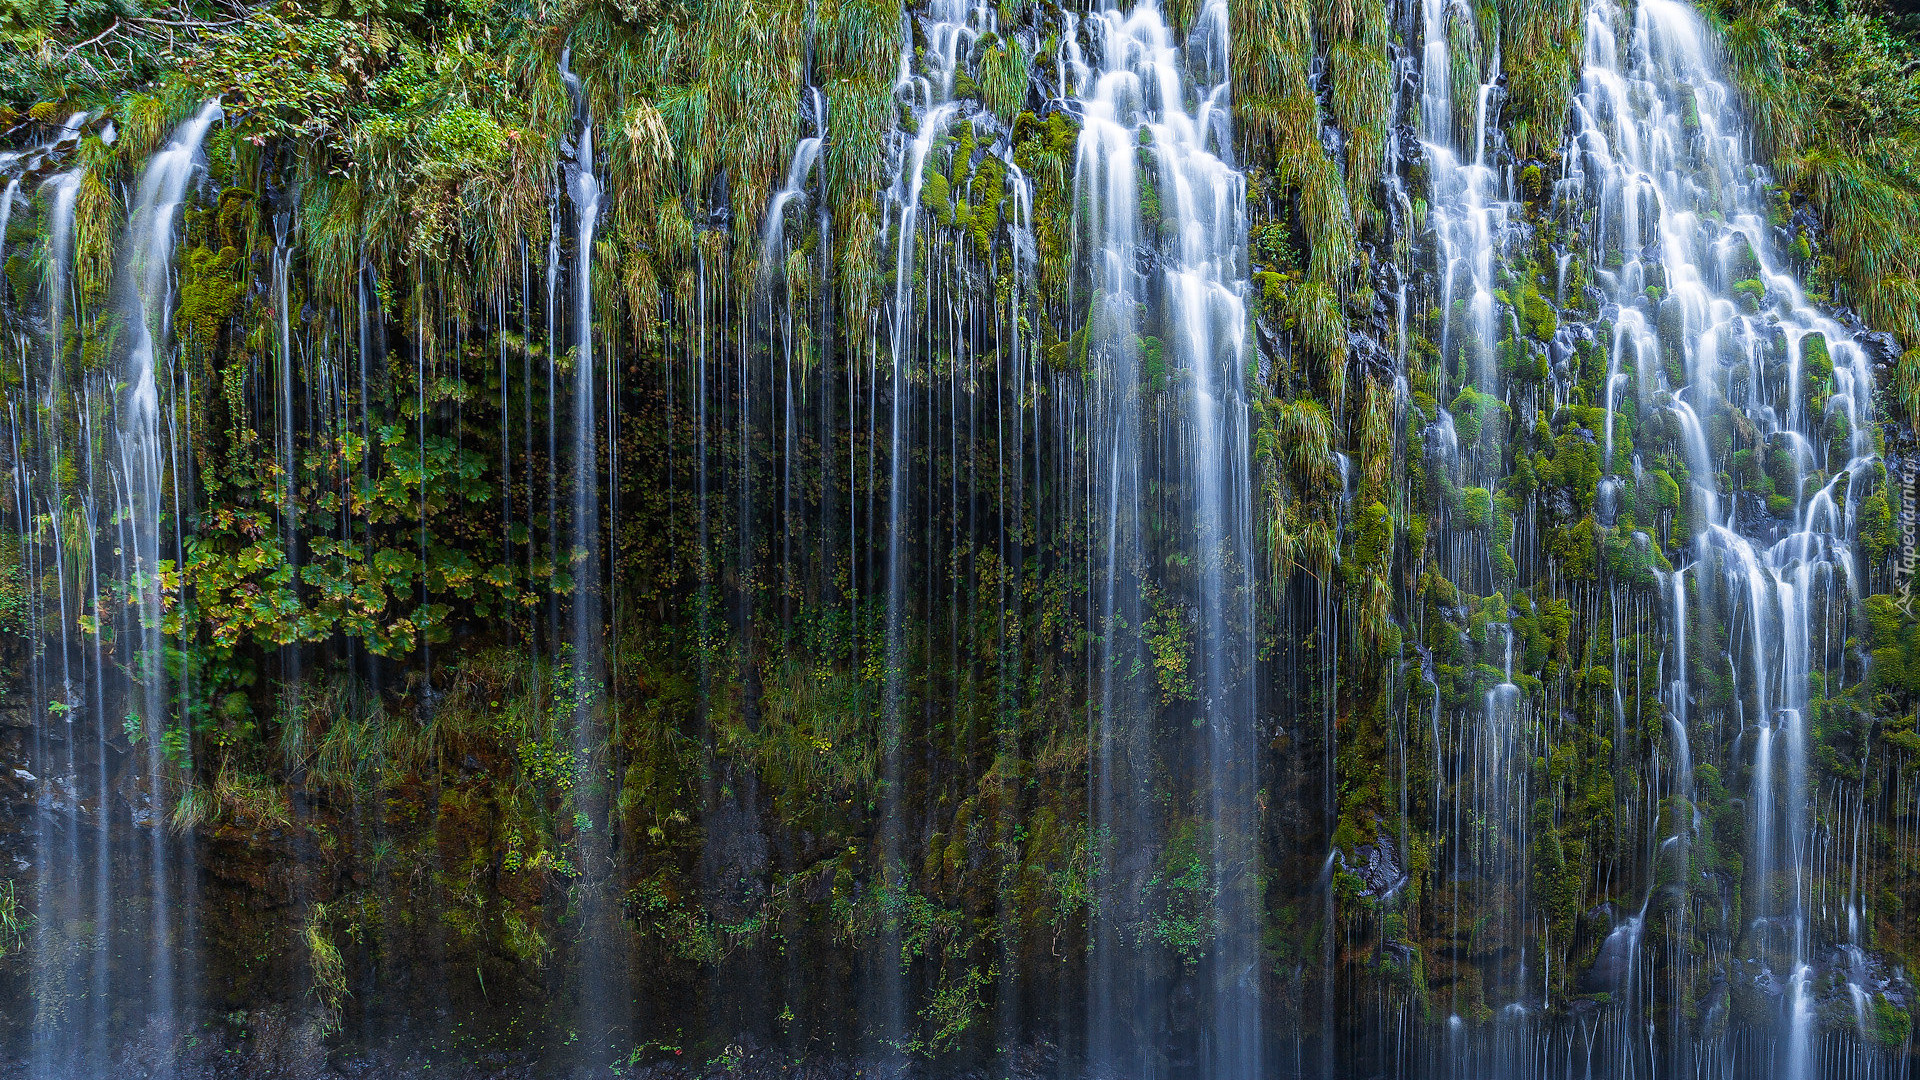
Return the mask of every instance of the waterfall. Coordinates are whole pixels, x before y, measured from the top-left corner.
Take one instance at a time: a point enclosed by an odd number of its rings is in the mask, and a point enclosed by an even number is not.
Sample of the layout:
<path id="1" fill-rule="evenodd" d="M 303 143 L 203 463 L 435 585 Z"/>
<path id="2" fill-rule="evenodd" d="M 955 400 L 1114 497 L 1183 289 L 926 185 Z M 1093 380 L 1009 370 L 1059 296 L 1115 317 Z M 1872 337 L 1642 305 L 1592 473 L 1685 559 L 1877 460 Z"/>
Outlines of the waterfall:
<path id="1" fill-rule="evenodd" d="M 88 175 L 76 168 L 48 179 L 46 348 L 37 364 L 23 338 L 21 384 L 38 388 L 41 417 L 30 428 L 13 412 L 13 445 L 23 534 L 43 527 L 53 601 L 35 612 L 33 761 L 41 774 L 15 773 L 38 785 L 33 859 L 40 866 L 35 907 L 31 1075 L 48 1077 L 109 1075 L 109 1026 L 132 1016 L 160 1046 L 182 1037 L 194 997 L 193 848 L 173 835 L 169 820 L 182 788 L 179 756 L 185 749 L 175 708 L 183 676 L 173 672 L 166 618 L 173 605 L 183 501 L 173 389 L 173 248 L 178 216 L 200 164 L 201 146 L 222 109 L 211 101 L 177 130 L 141 173 L 115 273 L 114 316 L 93 309 L 76 267 L 76 208 Z M 31 168 L 78 139 L 86 114 L 76 114 L 32 157 Z M 91 348 L 110 342 L 120 377 L 75 361 Z M 125 333 L 111 339 L 99 325 L 118 316 Z M 21 180 L 10 177 L 1 231 Z M 38 455 L 22 452 L 27 432 Z"/>
<path id="2" fill-rule="evenodd" d="M 142 682 L 129 715 L 139 717 L 146 749 L 145 797 L 150 805 L 146 826 L 152 905 L 152 972 L 148 989 L 149 1011 L 171 1024 L 180 1005 L 177 967 L 179 943 L 190 938 L 178 934 L 172 907 L 175 875 L 167 819 L 166 790 L 170 765 L 162 751 L 170 716 L 163 622 L 163 530 L 170 453 L 162 439 L 173 432 L 164 417 L 158 381 L 162 354 L 171 346 L 172 268 L 176 219 L 209 129 L 224 116 L 218 100 L 208 102 L 149 163 L 142 177 L 125 244 L 133 288 L 128 315 L 132 338 L 127 364 L 129 389 L 121 413 L 119 478 L 132 542 L 128 581 L 138 592 L 133 630 L 140 644 L 132 663 Z M 173 514 L 186 510 L 175 503 Z"/>
<path id="3" fill-rule="evenodd" d="M 1103 644 L 1096 712 L 1093 812 L 1111 869 L 1094 932 L 1091 1052 L 1096 1072 L 1157 1076 L 1176 1049 L 1161 1042 L 1176 1027 L 1168 994 L 1203 960 L 1204 1035 L 1194 1053 L 1210 1077 L 1250 1077 L 1260 1074 L 1260 991 L 1254 814 L 1253 561 L 1248 433 L 1245 182 L 1231 160 L 1227 5 L 1221 0 L 1202 5 L 1181 47 L 1152 0 L 1125 12 L 1110 9 L 1089 17 L 1088 35 L 1098 60 L 1079 74 L 1078 208 L 1084 222 L 1089 298 L 1087 360 L 1094 402 L 1099 626 Z M 1151 940 L 1157 905 L 1196 905 L 1204 941 Z M 1193 742 L 1159 737 L 1161 709 L 1189 718 Z M 1169 815 L 1154 796 L 1165 784 L 1186 790 L 1188 802 Z M 1188 867 L 1206 866 L 1201 889 Z M 1142 653 L 1155 679 L 1140 677 Z"/>
<path id="4" fill-rule="evenodd" d="M 1713 37 L 1692 9 L 1676 0 L 1642 0 L 1630 14 L 1606 0 L 1587 7 L 1584 58 L 1567 167 L 1576 205 L 1595 212 L 1588 254 L 1598 271 L 1600 298 L 1619 326 L 1618 379 L 1633 379 L 1645 404 L 1666 402 L 1682 433 L 1694 492 L 1686 521 L 1701 586 L 1722 589 L 1747 630 L 1735 646 L 1735 695 L 1751 758 L 1747 929 L 1736 938 L 1741 962 L 1757 966 L 1757 978 L 1787 988 L 1778 1020 L 1776 1076 L 1812 1078 L 1814 914 L 1809 908 L 1809 683 L 1829 666 L 1819 657 L 1836 637 L 1825 621 L 1848 609 L 1859 588 L 1851 553 L 1853 506 L 1875 459 L 1858 434 L 1870 424 L 1871 373 L 1865 352 L 1835 320 L 1814 308 L 1780 260 L 1765 209 L 1767 176 L 1752 158 L 1747 125 L 1722 77 Z M 1688 649 L 1685 568 L 1673 572 L 1674 748 L 1680 793 L 1691 801 L 1688 689 L 1706 678 L 1688 670 L 1702 655 Z M 1751 426 L 1750 443 L 1712 434 L 1729 414 Z M 1607 404 L 1610 473 L 1615 400 L 1610 375 Z M 1733 473 L 1737 490 L 1723 490 L 1716 474 Z M 1844 510 L 1828 493 L 1846 490 Z"/>
<path id="5" fill-rule="evenodd" d="M 35 856 L 43 867 L 60 866 L 60 872 L 40 874 L 35 892 L 38 911 L 79 910 L 85 888 L 94 893 L 93 911 L 111 905 L 112 879 L 96 846 L 92 874 L 84 874 L 80 855 L 76 708 L 85 709 L 90 680 L 83 669 L 79 685 L 75 684 L 72 608 L 84 594 L 74 588 L 77 569 L 68 567 L 68 495 L 63 490 L 63 441 L 55 439 L 45 467 L 44 514 L 53 538 L 51 556 L 55 596 L 49 610 L 37 610 L 35 624 L 46 660 L 34 666 L 34 760 L 39 763 Z M 66 1021 L 58 1004 L 101 984 L 106 967 L 98 933 L 87 984 L 68 967 L 45 959 L 61 942 L 44 914 L 35 923 L 33 1066 L 36 1080 L 83 1061 L 89 1029 L 98 1024 L 96 1009 L 79 1022 Z M 64 314 L 71 300 L 73 210 L 81 177 L 78 172 L 61 172 L 48 180 L 48 344 L 40 366 L 48 373 L 38 410 L 53 413 L 67 391 L 60 359 L 66 339 Z M 96 814 L 96 834 L 111 844 L 110 814 Z M 41 423 L 33 434 L 43 437 L 52 424 Z M 96 718 L 105 714 L 95 701 Z"/>
<path id="6" fill-rule="evenodd" d="M 885 225 L 879 232 L 893 237 L 893 291 L 886 309 L 886 375 L 884 561 L 881 573 L 884 602 L 880 746 L 881 757 L 878 883 L 894 905 L 906 897 L 910 878 L 903 851 L 908 715 L 906 702 L 909 655 L 911 549 L 925 522 L 915 518 L 916 491 L 924 481 L 910 471 L 913 447 L 931 443 L 935 432 L 916 433 L 916 398 L 923 393 L 930 399 L 940 374 L 933 351 L 940 320 L 932 290 L 936 264 L 934 230 L 922 203 L 936 145 L 944 143 L 951 124 L 973 125 L 954 96 L 956 76 L 966 71 L 973 43 L 995 26 L 995 11 L 984 3 L 968 0 L 932 0 L 921 23 L 926 45 L 916 56 L 911 28 L 905 33 L 894 97 L 912 112 L 917 126 L 911 136 L 896 131 L 892 155 L 893 179 L 884 195 Z M 898 921 L 889 920 L 867 992 L 873 1002 L 868 1021 L 875 1052 L 890 1058 L 909 1046 L 909 1012 L 901 968 L 890 956 L 900 950 Z M 879 425 L 881 375 L 872 373 L 869 425 Z M 924 266 L 927 293 L 915 293 Z M 879 456 L 876 448 L 869 451 L 870 466 Z M 971 163 L 954 160 L 955 169 Z"/>
<path id="7" fill-rule="evenodd" d="M 765 214 L 762 229 L 759 277 L 764 281 L 778 268 L 784 269 L 785 247 L 786 207 L 805 198 L 807 182 L 826 139 L 826 100 L 817 87 L 808 87 L 806 98 L 816 133 L 798 140 L 781 188 L 772 196 Z"/>
<path id="8" fill-rule="evenodd" d="M 1471 621 L 1483 692 L 1478 707 L 1433 708 L 1438 902 L 1454 927 L 1475 916 L 1472 983 L 1453 981 L 1456 1018 L 1429 1067 L 1533 1077 L 1579 1059 L 1567 1025 L 1583 1029 L 1613 1075 L 1750 1072 L 1804 1078 L 1830 1074 L 1820 1016 L 1835 986 L 1854 1004 L 1887 981 L 1843 956 L 1821 910 L 1827 882 L 1814 762 L 1815 716 L 1852 676 L 1842 649 L 1863 589 L 1853 553 L 1856 510 L 1876 483 L 1870 354 L 1840 317 L 1806 299 L 1769 216 L 1770 189 L 1708 27 L 1685 3 L 1647 0 L 1627 9 L 1597 0 L 1586 7 L 1563 175 L 1538 219 L 1519 201 L 1518 166 L 1536 198 L 1547 188 L 1499 142 L 1500 45 L 1516 28 L 1477 25 L 1492 9 L 1425 3 L 1418 128 L 1430 183 L 1434 318 L 1440 366 L 1427 435 L 1427 465 L 1451 486 L 1513 479 L 1456 421 L 1491 400 L 1514 412 L 1513 442 L 1541 448 L 1541 433 L 1577 432 L 1596 453 L 1592 521 L 1622 560 L 1644 559 L 1648 575 L 1572 588 L 1581 619 L 1612 626 L 1588 644 L 1611 712 L 1613 753 L 1644 738 L 1630 724 L 1646 718 L 1642 683 L 1658 688 L 1665 752 L 1612 766 L 1617 805 L 1644 844 L 1628 865 L 1592 869 L 1646 883 L 1639 914 L 1623 920 L 1611 905 L 1577 916 L 1576 932 L 1591 942 L 1602 914 L 1613 926 L 1598 957 L 1575 983 L 1613 996 L 1610 1008 L 1582 1019 L 1553 1014 L 1553 968 L 1533 960 L 1580 953 L 1554 936 L 1535 942 L 1553 897 L 1538 897 L 1543 840 L 1557 861 L 1563 795 L 1531 784 L 1570 742 L 1563 689 L 1515 686 L 1515 593 Z M 1717 880 L 1698 799 L 1733 800 L 1746 817 L 1741 909 L 1729 958 L 1694 951 L 1716 919 L 1681 883 Z M 1681 1004 L 1704 993 L 1772 1002 L 1764 1029 L 1730 1034 L 1723 1005 L 1689 1017 Z M 1498 372 L 1527 362 L 1520 322 L 1559 328 L 1541 333 L 1543 387 L 1503 386 Z M 1538 553 L 1519 559 L 1520 615 L 1567 586 L 1537 569 Z M 1463 528 L 1454 521 L 1447 579 L 1462 590 L 1488 591 L 1459 557 Z M 1649 498 L 1669 472 L 1681 479 L 1673 502 Z M 1577 356 L 1591 375 L 1577 387 L 1562 364 Z M 1589 895 L 1620 896 L 1622 881 L 1601 879 Z M 1492 1010 L 1490 1024 L 1462 1020 L 1469 1005 Z M 1872 1047 L 1858 1049 L 1860 1068 L 1878 1068 Z"/>
<path id="9" fill-rule="evenodd" d="M 616 1054 L 623 1025 L 625 968 L 617 924 L 619 904 L 606 883 L 612 871 L 614 782 L 603 762 L 610 725 L 608 608 L 611 594 L 602 556 L 602 523 L 611 517 L 612 472 L 616 459 L 613 442 L 618 420 L 611 410 L 615 364 L 606 364 L 604 401 L 596 364 L 594 275 L 595 239 L 600 222 L 602 193 L 594 150 L 594 119 L 580 79 L 569 68 L 569 54 L 562 53 L 560 73 L 574 104 L 578 128 L 571 161 L 562 167 L 573 214 L 573 265 L 570 278 L 572 343 L 570 561 L 573 579 L 566 638 L 554 676 L 555 714 L 566 713 L 571 733 L 576 811 L 573 818 L 581 877 L 576 886 L 580 913 L 578 1006 L 585 1060 L 595 1064 Z M 602 428 L 605 428 L 608 477 L 604 497 L 601 482 Z"/>
<path id="10" fill-rule="evenodd" d="M 1462 355 L 1463 385 L 1487 395 L 1500 393 L 1495 355 L 1495 265 L 1504 248 L 1511 183 L 1496 156 L 1501 144 L 1496 112 L 1502 90 L 1497 44 L 1489 57 L 1481 55 L 1483 38 L 1472 6 L 1443 0 L 1422 0 L 1420 8 L 1423 46 L 1420 79 L 1420 136 L 1427 160 L 1430 180 L 1431 227 L 1437 246 L 1442 359 L 1450 365 L 1457 354 Z"/>
<path id="11" fill-rule="evenodd" d="M 14 535 L 0 536 L 2 674 L 30 634 L 19 687 L 0 686 L 0 805 L 33 804 L 20 845 L 0 811 L 0 854 L 31 899 L 0 885 L 0 1003 L 26 1001 L 28 1073 L 42 1080 L 237 1070 L 259 1075 L 491 1068 L 554 1072 L 1059 1076 L 1065 1080 L 1875 1078 L 1904 1072 L 1912 983 L 1899 967 L 1917 790 L 1880 661 L 1888 481 L 1875 399 L 1889 348 L 1823 295 L 1817 226 L 1772 183 L 1709 21 L 1680 0 L 1343 5 L 1281 0 L 1107 0 L 1095 5 L 838 0 L 735 11 L 719 6 L 515 13 L 514 63 L 483 33 L 416 56 L 412 23 L 337 75 L 350 99 L 317 135 L 235 88 L 170 132 L 156 125 L 169 83 L 101 115 L 37 106 L 0 160 L 0 376 Z M 220 44 L 196 73 L 253 39 L 237 26 L 108 29 Z"/>

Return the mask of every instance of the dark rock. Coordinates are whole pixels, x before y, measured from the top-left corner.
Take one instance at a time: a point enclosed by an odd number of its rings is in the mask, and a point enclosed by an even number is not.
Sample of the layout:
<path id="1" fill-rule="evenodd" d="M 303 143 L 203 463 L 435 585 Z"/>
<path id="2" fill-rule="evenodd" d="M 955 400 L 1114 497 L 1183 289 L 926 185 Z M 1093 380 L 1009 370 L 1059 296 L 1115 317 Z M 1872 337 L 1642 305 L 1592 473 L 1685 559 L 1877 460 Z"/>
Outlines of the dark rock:
<path id="1" fill-rule="evenodd" d="M 1354 863 L 1346 868 L 1358 876 L 1365 882 L 1360 895 L 1367 897 L 1381 897 L 1397 889 L 1407 879 L 1392 841 L 1381 837 L 1373 843 L 1360 845 L 1354 851 Z"/>

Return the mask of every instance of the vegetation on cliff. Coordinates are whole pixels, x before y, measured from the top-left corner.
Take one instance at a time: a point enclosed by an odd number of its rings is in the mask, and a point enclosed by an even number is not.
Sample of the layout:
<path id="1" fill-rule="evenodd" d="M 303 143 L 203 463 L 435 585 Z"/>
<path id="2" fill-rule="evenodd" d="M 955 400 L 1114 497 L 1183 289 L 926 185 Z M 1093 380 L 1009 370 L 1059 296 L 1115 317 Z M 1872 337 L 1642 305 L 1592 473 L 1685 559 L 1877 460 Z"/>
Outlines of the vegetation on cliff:
<path id="1" fill-rule="evenodd" d="M 180 232 L 178 271 L 184 551 L 165 582 L 176 717 L 110 733 L 116 754 L 164 744 L 180 830 L 200 837 L 220 896 L 213 951 L 234 958 L 222 1005 L 291 998 L 338 1026 L 377 1007 L 353 993 L 404 957 L 411 1001 L 448 989 L 507 1040 L 567 1018 L 545 993 L 580 950 L 585 887 L 615 882 L 643 1057 L 724 1056 L 734 1030 L 805 1055 L 856 1044 L 863 963 L 907 973 L 914 1054 L 990 1054 L 994 1011 L 1009 1000 L 1075 1000 L 1104 845 L 1087 815 L 1092 626 L 1076 396 L 1101 336 L 1075 233 L 1077 120 L 1039 91 L 1071 26 L 1057 7 L 1007 0 L 954 83 L 970 117 L 931 149 L 907 272 L 927 293 L 910 564 L 900 669 L 891 669 L 874 512 L 892 493 L 869 434 L 885 420 L 878 306 L 897 284 L 887 145 L 917 122 L 896 95 L 903 11 L 880 0 L 186 5 L 5 0 L 0 121 L 10 147 L 51 139 L 84 110 L 57 163 L 77 178 L 73 298 L 53 332 L 36 322 L 53 263 L 50 192 L 25 188 L 4 243 L 6 316 L 23 341 L 63 343 L 44 383 L 9 365 L 0 387 L 62 495 L 0 539 L 0 663 L 24 687 L 31 592 L 57 593 L 44 560 L 109 468 L 59 457 L 114 376 L 114 246 L 141 163 L 209 96 L 226 110 Z M 1676 648 L 1659 606 L 1696 528 L 1682 431 L 1629 398 L 1607 417 L 1612 318 L 1555 198 L 1582 11 L 1564 0 L 1489 2 L 1450 44 L 1457 71 L 1505 70 L 1504 126 L 1526 238 L 1499 269 L 1497 341 L 1441 340 L 1442 295 L 1416 257 L 1431 208 L 1396 105 L 1395 26 L 1385 5 L 1245 0 L 1233 4 L 1235 131 L 1248 184 L 1263 709 L 1264 979 L 1277 1012 L 1299 1019 L 1340 986 L 1376 979 L 1425 1018 L 1483 1021 L 1521 941 L 1543 929 L 1553 1000 L 1600 1006 L 1609 993 L 1585 982 L 1619 914 L 1640 909 L 1680 952 L 1721 950 L 1746 927 L 1746 774 L 1724 725 L 1702 733 L 1694 805 L 1648 798 L 1647 774 L 1672 765 L 1661 686 L 1649 673 Z M 1894 407 L 1920 417 L 1920 57 L 1911 28 L 1876 9 L 1775 2 L 1716 6 L 1733 71 L 1780 184 L 1774 220 L 1810 289 L 1900 336 Z M 1866 598 L 1810 693 L 1817 788 L 1912 815 L 1920 627 L 1893 599 L 1898 479 L 1881 467 L 1858 507 Z M 591 260 L 613 417 L 589 435 L 605 477 L 609 657 L 604 687 L 560 643 L 579 568 L 568 511 L 566 260 Z M 1211 938 L 1204 813 L 1183 805 L 1153 867 L 1137 942 L 1190 971 Z M 1527 795 L 1456 829 L 1470 780 L 1446 770 L 1465 718 L 1506 692 L 1529 705 L 1532 752 L 1502 775 Z M 1164 726 L 1192 725 L 1196 655 L 1173 564 L 1146 568 L 1140 671 Z M 1864 840 L 1865 945 L 1920 966 L 1912 859 L 1899 829 Z M 1794 460 L 1732 421 L 1706 432 L 1749 513 L 1790 518 Z M 1741 703 L 1724 661 L 1738 617 L 1691 576 L 1696 716 L 1733 716 Z M 607 199 L 592 251 L 572 251 L 556 177 L 578 158 L 580 118 L 593 122 Z M 824 106 L 818 206 L 767 251 L 766 207 Z M 891 737 L 908 744 L 905 848 L 883 851 L 882 761 Z M 71 629 L 114 657 L 126 594 L 89 597 Z M 1683 874 L 1644 851 L 1657 821 L 1697 816 Z M 603 692 L 613 704 L 605 744 L 575 746 L 569 717 Z M 1834 364 L 1815 340 L 1796 389 L 1824 417 Z M 1169 378 L 1150 324 L 1135 344 L 1149 396 Z M 1902 1046 L 1911 1022 L 1883 997 L 1871 1029 Z M 1512 394 L 1484 393 L 1468 372 L 1482 346 Z M 1722 991 L 1704 983 L 1663 1004 L 1705 1016 Z M 611 867 L 584 865 L 583 834 L 616 835 Z M 901 686 L 904 737 L 883 726 L 886 687 Z M 1654 321 L 1677 317 L 1651 277 L 1641 298 Z M 1728 997 L 1736 1022 L 1757 1022 L 1765 1002 Z"/>

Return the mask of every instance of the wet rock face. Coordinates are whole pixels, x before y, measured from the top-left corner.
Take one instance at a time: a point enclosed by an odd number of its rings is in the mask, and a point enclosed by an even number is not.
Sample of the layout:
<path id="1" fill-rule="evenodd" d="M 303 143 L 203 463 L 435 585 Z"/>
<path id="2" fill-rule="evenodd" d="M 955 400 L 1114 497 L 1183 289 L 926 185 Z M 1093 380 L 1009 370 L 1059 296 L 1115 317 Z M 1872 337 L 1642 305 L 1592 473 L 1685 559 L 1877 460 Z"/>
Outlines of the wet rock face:
<path id="1" fill-rule="evenodd" d="M 42 780 L 29 769 L 33 764 L 30 745 L 35 725 L 30 703 L 18 697 L 0 699 L 0 820 L 17 822 L 26 815 L 32 804 L 34 789 Z"/>
<path id="2" fill-rule="evenodd" d="M 1359 845 L 1354 853 L 1360 865 L 1348 867 L 1349 871 L 1358 875 L 1364 884 L 1360 894 L 1370 898 L 1381 898 L 1396 890 L 1406 882 L 1406 876 L 1399 860 L 1395 845 L 1390 841 L 1383 839 L 1371 844 Z"/>
<path id="3" fill-rule="evenodd" d="M 703 859 L 704 891 L 718 918 L 735 923 L 751 915 L 753 884 L 763 880 L 770 867 L 770 842 L 762 821 L 762 809 L 758 804 L 759 785 L 748 770 L 725 769 L 720 780 L 725 792 L 717 802 L 707 824 L 710 837 Z"/>

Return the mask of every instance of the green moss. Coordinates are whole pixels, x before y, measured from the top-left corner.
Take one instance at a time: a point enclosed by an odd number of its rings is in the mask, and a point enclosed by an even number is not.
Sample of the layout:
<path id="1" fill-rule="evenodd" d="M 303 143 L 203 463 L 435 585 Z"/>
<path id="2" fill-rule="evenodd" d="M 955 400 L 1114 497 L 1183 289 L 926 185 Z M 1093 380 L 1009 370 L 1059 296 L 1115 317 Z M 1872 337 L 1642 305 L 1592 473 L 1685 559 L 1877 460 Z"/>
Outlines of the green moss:
<path id="1" fill-rule="evenodd" d="M 929 166 L 924 170 L 919 195 L 920 206 L 942 224 L 952 225 L 954 216 L 953 198 L 949 182 L 945 176 Z"/>
<path id="2" fill-rule="evenodd" d="M 1647 472 L 1647 482 L 1643 485 L 1644 497 L 1649 508 L 1656 511 L 1678 512 L 1681 508 L 1681 498 L 1679 485 L 1666 470 L 1655 469 Z"/>
<path id="3" fill-rule="evenodd" d="M 192 246 L 183 253 L 180 276 L 178 325 L 188 340 L 210 348 L 227 322 L 234 317 L 248 290 L 248 283 L 234 272 L 242 266 L 239 254 L 232 246 L 215 251 L 204 246 Z"/>
<path id="4" fill-rule="evenodd" d="M 1869 560 L 1876 563 L 1885 558 L 1893 549 L 1897 541 L 1893 516 L 1887 497 L 1883 491 L 1876 490 L 1861 502 L 1857 526 L 1860 538 Z"/>
<path id="5" fill-rule="evenodd" d="M 1581 875 L 1578 867 L 1568 861 L 1559 831 L 1554 826 L 1554 809 L 1552 801 L 1543 799 L 1536 802 L 1533 813 L 1535 837 L 1530 855 L 1533 894 L 1555 938 L 1563 941 L 1571 938 L 1581 892 Z"/>
<path id="6" fill-rule="evenodd" d="M 1828 380 L 1833 377 L 1834 367 L 1825 333 L 1816 331 L 1807 334 L 1800 340 L 1801 356 L 1801 369 L 1804 377 L 1810 380 Z"/>
<path id="7" fill-rule="evenodd" d="M 1450 411 L 1453 415 L 1457 437 L 1463 448 L 1480 441 L 1484 432 L 1499 429 L 1496 420 L 1504 420 L 1509 413 L 1504 401 L 1494 395 L 1482 393 L 1470 386 L 1462 389 L 1451 404 Z"/>
<path id="8" fill-rule="evenodd" d="M 1571 527 L 1555 527 L 1549 530 L 1545 545 L 1550 556 L 1554 558 L 1559 571 L 1567 580 L 1592 580 L 1595 575 L 1595 551 L 1597 544 L 1597 528 L 1590 518 L 1583 518 Z"/>
<path id="9" fill-rule="evenodd" d="M 1529 284 L 1523 293 L 1521 311 L 1527 333 L 1535 339 L 1543 342 L 1552 341 L 1558 329 L 1558 315 L 1537 289 Z"/>
<path id="10" fill-rule="evenodd" d="M 1382 562 L 1389 554 L 1393 535 L 1393 525 L 1391 513 L 1382 503 L 1375 502 L 1360 510 L 1356 518 L 1353 539 L 1353 560 L 1362 566 L 1373 566 Z"/>
<path id="11" fill-rule="evenodd" d="M 1913 1022 L 1911 1013 L 1895 1005 L 1883 994 L 1876 994 L 1873 999 L 1872 1010 L 1869 1018 L 1872 1037 L 1883 1049 L 1896 1052 L 1905 1050 L 1912 1036 Z"/>
<path id="12" fill-rule="evenodd" d="M 1455 520 L 1457 527 L 1468 529 L 1483 529 L 1492 524 L 1492 498 L 1488 489 L 1473 487 L 1459 488 Z"/>
<path id="13" fill-rule="evenodd" d="M 1684 306 L 1676 298 L 1668 298 L 1660 303 L 1656 319 L 1661 351 L 1662 365 L 1672 385 L 1684 385 L 1687 381 L 1684 352 L 1680 344 L 1686 340 L 1686 319 Z"/>
<path id="14" fill-rule="evenodd" d="M 1170 597 L 1155 583 L 1146 581 L 1143 585 L 1143 600 L 1149 612 L 1142 624 L 1142 636 L 1152 656 L 1153 678 L 1163 704 L 1195 700 L 1196 692 L 1193 673 L 1194 647 L 1191 624 L 1184 608 Z"/>
<path id="15" fill-rule="evenodd" d="M 1137 348 L 1140 359 L 1140 369 L 1143 380 L 1149 388 L 1158 389 L 1162 387 L 1166 376 L 1163 344 L 1157 337 L 1147 336 L 1137 339 Z"/>

